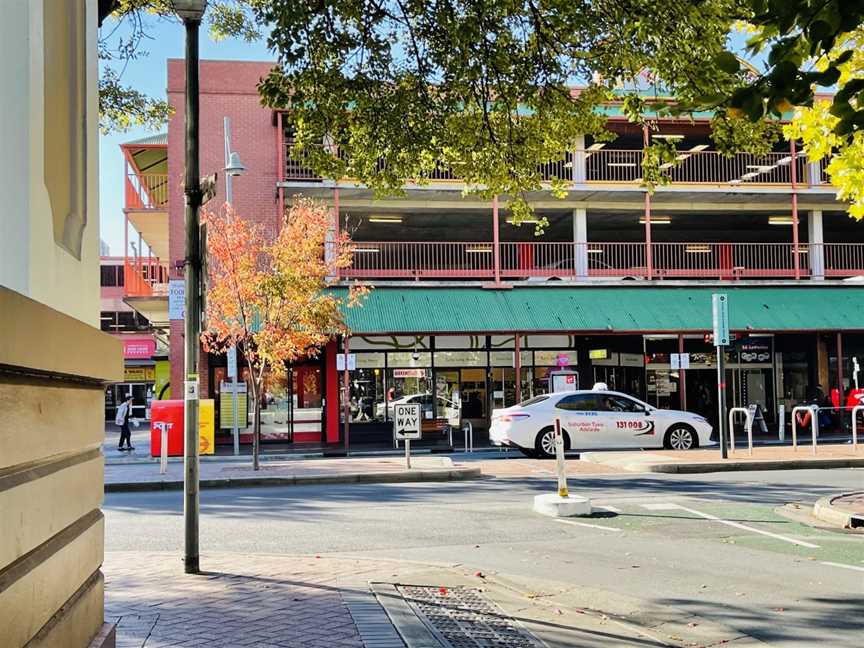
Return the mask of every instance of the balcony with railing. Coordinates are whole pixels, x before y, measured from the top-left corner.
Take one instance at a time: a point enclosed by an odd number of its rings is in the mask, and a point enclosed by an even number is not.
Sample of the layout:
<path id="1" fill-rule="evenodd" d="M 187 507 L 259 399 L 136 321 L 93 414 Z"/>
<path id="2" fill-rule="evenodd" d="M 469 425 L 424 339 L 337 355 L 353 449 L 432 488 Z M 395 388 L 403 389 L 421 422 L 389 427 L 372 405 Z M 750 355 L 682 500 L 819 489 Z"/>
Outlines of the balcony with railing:
<path id="1" fill-rule="evenodd" d="M 166 297 L 168 293 L 168 266 L 155 259 L 141 256 L 125 257 L 124 266 L 124 291 L 125 297 Z"/>
<path id="2" fill-rule="evenodd" d="M 689 242 L 662 243 L 620 242 L 500 242 L 422 242 L 364 241 L 355 243 L 353 264 L 340 272 L 340 278 L 374 280 L 487 280 L 530 281 L 607 279 L 658 280 L 695 280 L 794 279 L 815 276 L 840 279 L 864 275 L 864 243 L 827 243 L 823 244 L 793 243 Z"/>
<path id="3" fill-rule="evenodd" d="M 676 162 L 663 165 L 670 177 L 673 185 L 691 185 L 741 187 L 791 186 L 794 166 L 796 183 L 801 187 L 827 185 L 829 181 L 824 171 L 824 163 L 810 165 L 804 156 L 794 156 L 787 152 L 770 153 L 759 157 L 745 152 L 727 156 L 715 151 L 696 147 L 679 151 Z M 603 148 L 595 150 L 581 150 L 563 153 L 559 159 L 540 165 L 537 170 L 543 182 L 559 179 L 578 184 L 615 185 L 636 185 L 642 181 L 643 150 Z M 316 183 L 323 180 L 310 169 L 307 155 L 295 151 L 292 141 L 284 143 L 284 182 Z M 462 180 L 449 168 L 437 168 L 422 179 L 430 183 L 458 183 Z M 339 157 L 342 153 L 334 147 L 331 154 Z"/>
<path id="4" fill-rule="evenodd" d="M 126 174 L 125 183 L 125 208 L 129 210 L 154 210 L 163 211 L 167 209 L 168 203 L 168 173 L 132 173 Z"/>

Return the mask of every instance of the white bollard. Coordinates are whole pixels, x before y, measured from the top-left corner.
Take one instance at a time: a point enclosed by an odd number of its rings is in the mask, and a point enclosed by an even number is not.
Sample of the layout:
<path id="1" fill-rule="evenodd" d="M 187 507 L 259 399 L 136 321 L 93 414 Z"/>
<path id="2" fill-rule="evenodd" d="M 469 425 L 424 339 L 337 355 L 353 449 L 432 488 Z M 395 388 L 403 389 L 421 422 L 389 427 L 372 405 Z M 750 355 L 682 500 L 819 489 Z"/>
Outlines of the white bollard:
<path id="1" fill-rule="evenodd" d="M 778 441 L 785 441 L 785 404 L 779 404 L 778 415 L 779 423 L 778 430 Z"/>
<path id="2" fill-rule="evenodd" d="M 857 405 L 852 408 L 852 440 L 853 452 L 857 452 L 857 416 L 858 412 L 864 412 L 864 406 L 860 405 Z"/>
<path id="3" fill-rule="evenodd" d="M 561 431 L 560 418 L 555 418 L 555 439 L 556 467 L 558 486 L 558 493 L 559 497 L 565 498 L 569 496 L 566 477 L 566 466 L 565 461 L 563 436 Z"/>

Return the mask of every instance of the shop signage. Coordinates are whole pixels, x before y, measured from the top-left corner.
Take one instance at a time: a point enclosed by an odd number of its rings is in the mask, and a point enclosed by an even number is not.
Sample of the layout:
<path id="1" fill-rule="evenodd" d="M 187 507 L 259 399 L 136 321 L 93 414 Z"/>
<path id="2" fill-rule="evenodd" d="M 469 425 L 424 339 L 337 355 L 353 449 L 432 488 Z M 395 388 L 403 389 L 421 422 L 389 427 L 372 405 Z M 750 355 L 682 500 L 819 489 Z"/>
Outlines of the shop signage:
<path id="1" fill-rule="evenodd" d="M 123 340 L 124 359 L 150 359 L 155 352 L 156 344 L 154 340 L 150 339 L 137 339 L 133 340 Z"/>
<path id="2" fill-rule="evenodd" d="M 124 382 L 153 382 L 155 379 L 155 367 L 124 367 Z"/>
<path id="3" fill-rule="evenodd" d="M 589 358 L 593 360 L 598 360 L 607 359 L 609 355 L 609 351 L 606 349 L 594 349 L 589 351 Z"/>
<path id="4" fill-rule="evenodd" d="M 626 353 L 622 352 L 619 355 L 620 366 L 639 367 L 644 367 L 644 355 L 637 353 Z"/>
<path id="5" fill-rule="evenodd" d="M 393 369 L 393 378 L 424 378 L 426 375 L 426 369 Z"/>
<path id="6" fill-rule="evenodd" d="M 416 440 L 421 438 L 421 407 L 419 403 L 414 403 L 408 404 L 394 404 L 394 435 L 396 439 L 403 440 Z"/>
<path id="7" fill-rule="evenodd" d="M 730 342 L 729 333 L 728 299 L 726 294 L 712 294 L 713 335 L 713 338 L 715 346 L 728 346 Z"/>
<path id="8" fill-rule="evenodd" d="M 670 356 L 670 365 L 671 369 L 688 369 L 690 366 L 690 353 L 672 353 Z"/>
<path id="9" fill-rule="evenodd" d="M 562 367 L 561 363 L 564 362 L 564 366 L 570 365 L 573 366 L 577 365 L 578 360 L 576 351 L 535 351 L 535 365 L 539 367 L 551 367 L 555 366 Z"/>
<path id="10" fill-rule="evenodd" d="M 337 354 L 336 363 L 337 371 L 345 371 L 346 368 L 345 355 L 344 353 Z M 349 353 L 348 356 L 347 368 L 350 372 L 356 370 L 356 354 Z"/>
<path id="11" fill-rule="evenodd" d="M 185 316 L 185 284 L 183 279 L 173 279 L 169 281 L 168 289 L 169 315 L 169 320 L 183 320 Z"/>

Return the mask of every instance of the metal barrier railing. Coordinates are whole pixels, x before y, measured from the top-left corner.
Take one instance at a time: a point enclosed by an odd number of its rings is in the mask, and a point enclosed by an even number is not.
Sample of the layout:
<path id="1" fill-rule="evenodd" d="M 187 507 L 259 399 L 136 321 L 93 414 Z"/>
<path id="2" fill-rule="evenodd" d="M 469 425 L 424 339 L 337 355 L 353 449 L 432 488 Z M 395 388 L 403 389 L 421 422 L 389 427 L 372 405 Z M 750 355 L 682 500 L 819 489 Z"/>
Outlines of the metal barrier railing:
<path id="1" fill-rule="evenodd" d="M 817 440 L 819 429 L 819 407 L 815 405 L 800 405 L 792 408 L 792 431 L 793 451 L 797 451 L 797 438 L 798 412 L 810 412 L 810 422 L 812 434 L 812 452 L 815 456 L 817 452 Z"/>
<path id="2" fill-rule="evenodd" d="M 753 453 L 753 437 L 752 432 L 753 418 L 748 408 L 740 407 L 732 407 L 729 411 L 728 418 L 731 447 L 731 451 L 735 452 L 736 448 L 735 444 L 734 423 L 735 414 L 745 414 L 745 424 L 748 440 L 748 452 L 751 457 Z"/>

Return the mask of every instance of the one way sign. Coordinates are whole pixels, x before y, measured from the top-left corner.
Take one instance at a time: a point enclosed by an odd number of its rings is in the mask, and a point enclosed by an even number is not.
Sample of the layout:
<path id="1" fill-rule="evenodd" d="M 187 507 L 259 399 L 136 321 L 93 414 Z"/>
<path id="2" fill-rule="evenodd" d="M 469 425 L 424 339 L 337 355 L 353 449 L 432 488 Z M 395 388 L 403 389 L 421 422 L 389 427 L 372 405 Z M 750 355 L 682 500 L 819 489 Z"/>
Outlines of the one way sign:
<path id="1" fill-rule="evenodd" d="M 417 440 L 421 438 L 421 406 L 418 402 L 414 404 L 394 404 L 394 435 L 397 440 Z"/>

